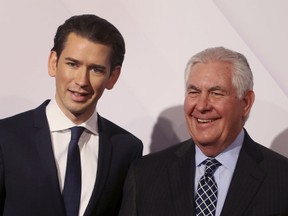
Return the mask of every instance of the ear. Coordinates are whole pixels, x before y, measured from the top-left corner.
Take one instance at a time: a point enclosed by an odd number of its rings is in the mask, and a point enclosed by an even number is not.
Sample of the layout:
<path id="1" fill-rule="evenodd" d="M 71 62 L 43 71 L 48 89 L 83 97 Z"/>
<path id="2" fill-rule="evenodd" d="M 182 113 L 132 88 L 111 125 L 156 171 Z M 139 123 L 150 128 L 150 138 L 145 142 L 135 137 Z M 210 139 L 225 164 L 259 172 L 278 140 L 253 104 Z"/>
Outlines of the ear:
<path id="1" fill-rule="evenodd" d="M 121 66 L 116 66 L 111 72 L 109 79 L 106 85 L 106 89 L 111 90 L 113 88 L 119 77 L 121 72 Z"/>
<path id="2" fill-rule="evenodd" d="M 58 58 L 57 57 L 57 53 L 55 51 L 51 51 L 49 56 L 48 63 L 48 72 L 51 77 L 55 77 L 56 76 L 57 68 L 57 62 Z"/>
<path id="3" fill-rule="evenodd" d="M 249 114 L 255 99 L 255 95 L 253 90 L 250 90 L 247 92 L 246 93 L 242 100 L 243 100 L 244 104 L 243 115 L 244 119 L 248 119 L 247 118 Z"/>

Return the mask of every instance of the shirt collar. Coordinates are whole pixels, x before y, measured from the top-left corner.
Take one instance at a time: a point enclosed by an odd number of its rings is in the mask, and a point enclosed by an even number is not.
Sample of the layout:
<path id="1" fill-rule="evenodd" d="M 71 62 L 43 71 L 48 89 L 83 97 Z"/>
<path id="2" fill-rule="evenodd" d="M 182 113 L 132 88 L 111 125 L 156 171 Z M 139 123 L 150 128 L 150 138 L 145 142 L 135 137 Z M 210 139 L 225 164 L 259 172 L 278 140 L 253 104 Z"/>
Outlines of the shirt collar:
<path id="1" fill-rule="evenodd" d="M 242 129 L 236 138 L 225 150 L 215 157 L 222 165 L 223 166 L 228 169 L 233 171 L 235 168 L 238 158 L 241 148 L 243 144 L 244 138 L 244 130 Z M 196 144 L 195 146 L 195 154 L 196 166 L 200 166 L 202 162 L 206 159 L 207 159 L 207 156 L 203 154 L 203 153 Z"/>
<path id="2" fill-rule="evenodd" d="M 76 124 L 72 122 L 69 118 L 67 118 L 63 112 L 62 112 L 55 99 L 52 99 L 46 108 L 46 113 L 51 133 L 52 132 L 57 131 L 66 130 L 74 126 L 76 126 Z M 97 114 L 96 110 L 88 120 L 77 126 L 82 126 L 84 127 L 92 133 L 96 135 L 98 135 Z"/>

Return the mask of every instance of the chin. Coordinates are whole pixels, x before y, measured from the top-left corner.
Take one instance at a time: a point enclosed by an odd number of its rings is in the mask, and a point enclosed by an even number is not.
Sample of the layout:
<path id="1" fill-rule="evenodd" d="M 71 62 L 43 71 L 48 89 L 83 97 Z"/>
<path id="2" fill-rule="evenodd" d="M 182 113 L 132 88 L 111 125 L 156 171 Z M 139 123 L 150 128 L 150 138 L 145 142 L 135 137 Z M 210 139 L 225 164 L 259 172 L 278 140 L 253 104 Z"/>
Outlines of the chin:
<path id="1" fill-rule="evenodd" d="M 70 112 L 72 114 L 75 116 L 79 116 L 83 114 L 84 113 L 86 112 L 82 109 L 71 109 Z"/>
<path id="2" fill-rule="evenodd" d="M 202 135 L 201 136 L 197 135 L 199 136 L 194 136 L 196 141 L 202 145 L 211 145 L 217 141 L 210 136 Z"/>

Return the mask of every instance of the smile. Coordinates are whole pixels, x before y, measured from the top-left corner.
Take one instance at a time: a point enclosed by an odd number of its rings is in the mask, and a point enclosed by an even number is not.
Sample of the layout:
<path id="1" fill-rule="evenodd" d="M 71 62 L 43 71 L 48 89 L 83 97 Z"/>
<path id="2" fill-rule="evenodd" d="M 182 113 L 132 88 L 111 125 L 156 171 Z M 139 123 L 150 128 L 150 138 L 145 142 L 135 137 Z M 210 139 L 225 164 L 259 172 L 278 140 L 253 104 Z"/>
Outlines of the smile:
<path id="1" fill-rule="evenodd" d="M 72 91 L 71 89 L 70 93 L 71 91 L 71 99 L 76 102 L 83 102 L 87 101 L 90 97 L 89 93 L 82 93 L 84 92 L 80 93 L 82 92 Z"/>
<path id="2" fill-rule="evenodd" d="M 200 123 L 210 123 L 214 120 L 201 119 L 198 119 L 196 120 Z"/>
<path id="3" fill-rule="evenodd" d="M 88 93 L 84 93 L 72 92 L 75 96 L 86 96 L 87 94 Z"/>
<path id="4" fill-rule="evenodd" d="M 88 93 L 81 92 L 83 93 L 71 90 L 69 91 L 74 95 L 78 97 L 85 96 L 89 95 L 88 94 Z"/>

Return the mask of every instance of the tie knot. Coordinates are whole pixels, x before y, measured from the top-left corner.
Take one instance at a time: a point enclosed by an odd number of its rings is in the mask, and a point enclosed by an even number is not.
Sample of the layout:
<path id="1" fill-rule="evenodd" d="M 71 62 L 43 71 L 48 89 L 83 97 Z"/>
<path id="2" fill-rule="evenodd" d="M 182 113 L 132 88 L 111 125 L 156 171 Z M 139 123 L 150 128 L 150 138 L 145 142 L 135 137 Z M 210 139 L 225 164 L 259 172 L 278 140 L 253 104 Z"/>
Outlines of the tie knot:
<path id="1" fill-rule="evenodd" d="M 71 140 L 79 140 L 79 139 L 85 128 L 80 126 L 74 126 L 76 127 L 72 127 L 71 130 Z"/>
<path id="2" fill-rule="evenodd" d="M 208 158 L 202 163 L 206 166 L 205 169 L 205 174 L 209 175 L 213 175 L 216 170 L 216 169 L 222 164 L 215 159 L 213 158 Z"/>

